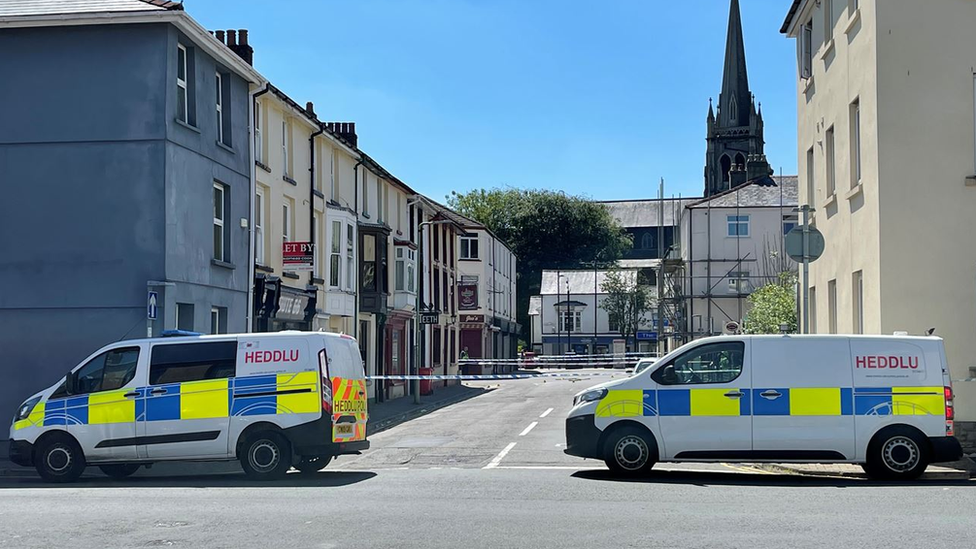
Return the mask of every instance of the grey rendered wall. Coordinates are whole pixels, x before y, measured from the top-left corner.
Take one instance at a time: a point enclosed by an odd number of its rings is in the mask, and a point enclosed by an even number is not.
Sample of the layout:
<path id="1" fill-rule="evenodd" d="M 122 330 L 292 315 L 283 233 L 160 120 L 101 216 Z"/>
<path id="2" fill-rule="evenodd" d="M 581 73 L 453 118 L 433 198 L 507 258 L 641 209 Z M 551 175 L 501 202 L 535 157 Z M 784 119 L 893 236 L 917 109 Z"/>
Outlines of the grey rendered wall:
<path id="1" fill-rule="evenodd" d="M 0 202 L 0 379 L 0 424 L 6 424 L 18 404 L 30 394 L 56 381 L 63 373 L 105 343 L 145 334 L 145 280 L 163 277 L 164 201 L 163 185 L 164 159 L 165 48 L 168 30 L 165 25 L 145 25 L 6 30 L 0 32 L 0 73 L 5 76 L 0 90 L 0 184 L 5 195 Z"/>

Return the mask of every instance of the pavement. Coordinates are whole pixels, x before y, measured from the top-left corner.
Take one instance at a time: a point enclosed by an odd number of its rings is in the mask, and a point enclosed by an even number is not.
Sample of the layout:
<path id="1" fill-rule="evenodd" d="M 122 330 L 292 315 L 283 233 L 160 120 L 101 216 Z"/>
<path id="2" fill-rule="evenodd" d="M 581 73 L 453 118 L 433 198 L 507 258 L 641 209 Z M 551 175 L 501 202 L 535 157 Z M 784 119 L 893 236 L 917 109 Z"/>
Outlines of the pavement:
<path id="1" fill-rule="evenodd" d="M 68 486 L 49 485 L 32 478 L 0 477 L 0 548 L 60 546 L 69 538 L 73 547 L 389 547 L 406 548 L 507 547 L 718 548 L 766 546 L 791 549 L 831 546 L 867 548 L 971 546 L 976 523 L 976 482 L 931 476 L 909 483 L 871 481 L 853 477 L 804 475 L 720 464 L 659 464 L 646 480 L 616 479 L 601 462 L 565 456 L 563 424 L 574 393 L 607 378 L 587 378 L 583 372 L 578 378 L 521 380 L 466 384 L 479 396 L 436 408 L 433 402 L 399 412 L 413 418 L 372 431 L 371 449 L 358 456 L 341 457 L 315 476 L 290 475 L 282 482 L 256 484 L 239 473 L 194 475 L 177 472 L 157 477 L 135 477 L 122 481 L 93 476 Z"/>

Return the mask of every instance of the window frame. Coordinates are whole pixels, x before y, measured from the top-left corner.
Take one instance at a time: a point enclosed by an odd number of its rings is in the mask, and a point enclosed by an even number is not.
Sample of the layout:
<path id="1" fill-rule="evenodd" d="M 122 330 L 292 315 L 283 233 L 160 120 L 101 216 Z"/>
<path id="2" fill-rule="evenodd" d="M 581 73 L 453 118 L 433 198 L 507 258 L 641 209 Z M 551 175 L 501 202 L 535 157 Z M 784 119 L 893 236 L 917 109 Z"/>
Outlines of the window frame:
<path id="1" fill-rule="evenodd" d="M 291 234 L 291 219 L 292 221 L 291 206 L 287 199 L 282 205 L 282 244 L 290 242 Z"/>
<path id="2" fill-rule="evenodd" d="M 237 339 L 181 343 L 155 344 L 150 350 L 148 381 L 149 386 L 165 385 L 224 379 L 229 379 L 236 376 L 237 358 Z M 172 368 L 188 368 L 209 364 L 208 371 L 215 368 L 219 373 L 221 364 L 225 367 L 229 361 L 233 366 L 231 374 L 187 379 L 168 379 L 162 382 L 160 378 Z M 179 361 L 178 356 L 160 357 L 157 353 L 171 353 L 176 355 L 176 351 L 183 351 L 194 360 L 183 359 Z M 213 359 L 199 350 L 205 349 L 214 355 Z"/>
<path id="3" fill-rule="evenodd" d="M 864 297 L 863 270 L 858 270 L 852 274 L 853 312 L 853 333 L 858 334 L 864 334 Z"/>
<path id="4" fill-rule="evenodd" d="M 224 185 L 214 180 L 213 185 L 214 192 L 213 195 L 213 215 L 214 247 L 212 256 L 214 260 L 226 262 L 228 256 L 227 251 L 228 243 L 226 227 L 226 189 Z M 216 247 L 218 240 L 220 243 L 220 252 L 218 255 Z M 220 207 L 220 216 L 217 215 L 217 207 L 218 203 Z M 220 236 L 217 238 L 218 230 Z"/>
<path id="5" fill-rule="evenodd" d="M 470 237 L 462 236 L 460 239 L 460 254 L 459 258 L 463 260 L 480 260 L 480 238 L 477 236 Z M 473 246 L 474 253 L 472 256 L 472 244 Z"/>
<path id="6" fill-rule="evenodd" d="M 746 347 L 744 342 L 739 340 L 708 343 L 697 346 L 680 354 L 654 370 L 650 378 L 659 385 L 671 387 L 676 386 L 703 385 L 727 385 L 736 382 L 742 375 L 745 370 L 745 357 Z M 677 379 L 670 381 L 665 379 L 665 372 L 669 367 L 673 371 L 677 362 L 682 359 L 686 359 L 687 365 L 687 357 L 702 356 L 704 349 L 716 347 L 718 348 L 735 346 L 740 355 L 740 361 L 738 371 L 731 379 L 719 381 L 705 381 L 700 379 L 695 382 L 688 382 Z M 693 375 L 698 376 L 703 372 L 707 374 L 708 370 L 702 370 L 697 372 L 693 371 Z"/>
<path id="7" fill-rule="evenodd" d="M 838 313 L 837 309 L 838 305 L 837 296 L 837 279 L 828 280 L 828 333 L 833 334 L 838 334 Z"/>
<path id="8" fill-rule="evenodd" d="M 266 260 L 266 246 L 264 229 L 265 221 L 264 209 L 266 201 L 266 194 L 261 186 L 257 186 L 255 194 L 255 217 L 254 221 L 255 241 L 255 259 L 258 264 L 264 265 Z"/>
<path id="9" fill-rule="evenodd" d="M 356 260 L 356 252 L 355 239 L 356 241 L 355 226 L 351 223 L 346 222 L 346 250 L 347 254 L 346 261 L 346 289 L 351 292 L 355 291 L 358 277 L 355 264 Z"/>
<path id="10" fill-rule="evenodd" d="M 284 118 L 281 122 L 281 139 L 282 143 L 281 148 L 282 171 L 283 177 L 290 177 L 291 167 L 290 149 L 288 141 L 289 135 L 290 134 L 289 129 L 288 121 Z"/>
<path id="11" fill-rule="evenodd" d="M 858 96 L 851 102 L 850 107 L 851 133 L 850 137 L 851 143 L 851 189 L 855 188 L 861 181 L 863 176 L 861 146 L 862 148 L 861 138 L 862 134 L 861 129 L 861 117 L 860 100 Z"/>
<path id="12" fill-rule="evenodd" d="M 331 225 L 329 263 L 329 288 L 338 290 L 342 287 L 342 236 L 343 222 L 339 220 L 332 220 Z"/>
<path id="13" fill-rule="evenodd" d="M 216 96 L 215 100 L 217 121 L 217 142 L 224 144 L 224 136 L 223 101 L 223 77 L 219 72 L 215 72 Z"/>
<path id="14" fill-rule="evenodd" d="M 750 238 L 751 222 L 751 214 L 727 214 L 727 238 Z M 734 235 L 733 233 L 733 226 L 736 227 Z M 745 229 L 743 234 L 742 230 L 743 225 Z"/>
<path id="15" fill-rule="evenodd" d="M 254 101 L 254 118 L 253 122 L 254 126 L 254 149 L 255 161 L 263 164 L 264 159 L 263 150 L 263 138 L 261 120 L 262 109 L 260 101 Z"/>
<path id="16" fill-rule="evenodd" d="M 65 394 L 66 397 L 95 394 L 98 393 L 118 390 L 123 388 L 134 380 L 142 350 L 140 346 L 125 346 L 107 350 L 97 355 L 72 371 L 75 379 L 75 386 L 73 387 L 70 395 Z M 129 352 L 136 351 L 135 366 L 122 383 L 115 387 L 107 388 L 102 386 L 104 383 L 107 355 L 114 353 Z M 77 384 L 80 380 L 80 372 L 100 358 L 102 359 L 101 370 L 101 374 L 97 390 L 80 391 Z M 57 398 L 52 395 L 52 399 Z"/>
<path id="17" fill-rule="evenodd" d="M 806 153 L 807 167 L 806 165 L 807 185 L 806 194 L 807 204 L 813 206 L 815 203 L 816 198 L 815 161 L 815 151 L 814 147 L 810 147 Z"/>
<path id="18" fill-rule="evenodd" d="M 813 77 L 813 19 L 812 17 L 801 26 L 799 43 L 800 51 L 800 61 L 797 65 L 800 72 L 800 78 L 805 80 Z"/>
<path id="19" fill-rule="evenodd" d="M 825 159 L 827 184 L 826 195 L 828 199 L 836 194 L 836 135 L 835 126 L 831 125 L 825 132 Z"/>
<path id="20" fill-rule="evenodd" d="M 211 325 L 210 332 L 211 335 L 215 335 L 220 333 L 220 312 L 218 308 L 212 306 L 210 312 Z"/>
<path id="21" fill-rule="evenodd" d="M 178 43 L 177 70 L 177 93 L 182 96 L 184 107 L 182 117 L 179 111 L 179 100 L 177 100 L 177 119 L 184 123 L 189 124 L 189 110 L 190 112 L 188 87 L 189 77 L 188 71 L 189 63 L 189 50 L 182 44 Z M 183 59 L 181 64 L 179 59 L 179 55 L 182 51 Z M 183 73 L 183 78 L 180 78 L 180 68 Z"/>

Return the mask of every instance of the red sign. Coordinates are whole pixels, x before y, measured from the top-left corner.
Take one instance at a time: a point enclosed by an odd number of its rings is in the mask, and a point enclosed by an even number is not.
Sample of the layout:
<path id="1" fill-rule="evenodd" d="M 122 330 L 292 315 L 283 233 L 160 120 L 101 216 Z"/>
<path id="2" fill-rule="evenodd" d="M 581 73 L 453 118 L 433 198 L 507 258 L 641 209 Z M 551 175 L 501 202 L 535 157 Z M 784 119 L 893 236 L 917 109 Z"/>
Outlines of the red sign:
<path id="1" fill-rule="evenodd" d="M 459 293 L 459 310 L 476 310 L 478 307 L 478 288 L 477 283 L 463 283 L 458 285 Z"/>
<path id="2" fill-rule="evenodd" d="M 908 356 L 856 356 L 856 368 L 859 369 L 865 368 L 870 369 L 917 369 L 919 365 L 919 358 Z"/>
<path id="3" fill-rule="evenodd" d="M 284 242 L 282 252 L 284 271 L 309 271 L 314 269 L 314 243 L 310 242 Z"/>

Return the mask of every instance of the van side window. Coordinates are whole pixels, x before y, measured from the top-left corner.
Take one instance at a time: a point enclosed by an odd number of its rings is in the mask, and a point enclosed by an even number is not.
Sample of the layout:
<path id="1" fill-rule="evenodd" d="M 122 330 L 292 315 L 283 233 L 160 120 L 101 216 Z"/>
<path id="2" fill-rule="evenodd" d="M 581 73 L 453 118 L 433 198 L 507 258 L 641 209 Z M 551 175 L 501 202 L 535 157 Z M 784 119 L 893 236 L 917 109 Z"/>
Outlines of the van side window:
<path id="1" fill-rule="evenodd" d="M 153 385 L 235 377 L 236 373 L 236 363 L 237 341 L 220 341 L 216 342 L 157 345 L 153 347 L 150 363 L 149 385 Z"/>
<path id="2" fill-rule="evenodd" d="M 79 395 L 119 389 L 131 381 L 134 377 L 139 355 L 139 347 L 129 347 L 110 350 L 95 357 L 79 369 L 76 376 L 77 382 L 74 393 Z M 58 390 L 51 398 L 57 398 Z"/>
<path id="3" fill-rule="evenodd" d="M 693 349 L 677 357 L 670 363 L 654 372 L 652 379 L 660 385 L 720 384 L 728 383 L 738 378 L 742 371 L 744 354 L 744 343 L 740 341 L 725 342 L 708 344 Z"/>

